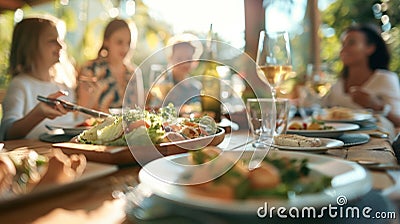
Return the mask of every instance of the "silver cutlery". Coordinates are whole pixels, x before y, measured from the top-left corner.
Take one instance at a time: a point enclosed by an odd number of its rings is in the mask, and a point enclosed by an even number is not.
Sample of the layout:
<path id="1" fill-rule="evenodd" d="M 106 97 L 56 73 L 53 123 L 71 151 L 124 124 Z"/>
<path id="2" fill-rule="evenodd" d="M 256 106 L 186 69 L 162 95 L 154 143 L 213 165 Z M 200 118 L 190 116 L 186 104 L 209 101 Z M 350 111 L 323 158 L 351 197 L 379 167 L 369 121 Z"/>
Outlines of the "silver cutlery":
<path id="1" fill-rule="evenodd" d="M 73 111 L 77 111 L 90 115 L 94 117 L 109 117 L 113 115 L 106 113 L 77 105 L 73 103 L 59 99 L 54 99 L 45 97 L 38 95 L 37 97 L 37 101 L 38 100 L 52 106 L 56 105 L 58 103 L 62 104 L 65 109 Z"/>
<path id="2" fill-rule="evenodd" d="M 368 169 L 375 170 L 400 170 L 400 165 L 395 164 L 391 163 L 381 163 L 371 160 L 357 160 L 354 162 L 356 162 L 361 165 Z"/>
<path id="3" fill-rule="evenodd" d="M 394 151 L 384 146 L 380 147 L 377 147 L 364 149 L 366 150 L 379 151 L 388 152 L 392 154 L 394 157 L 395 155 Z"/>

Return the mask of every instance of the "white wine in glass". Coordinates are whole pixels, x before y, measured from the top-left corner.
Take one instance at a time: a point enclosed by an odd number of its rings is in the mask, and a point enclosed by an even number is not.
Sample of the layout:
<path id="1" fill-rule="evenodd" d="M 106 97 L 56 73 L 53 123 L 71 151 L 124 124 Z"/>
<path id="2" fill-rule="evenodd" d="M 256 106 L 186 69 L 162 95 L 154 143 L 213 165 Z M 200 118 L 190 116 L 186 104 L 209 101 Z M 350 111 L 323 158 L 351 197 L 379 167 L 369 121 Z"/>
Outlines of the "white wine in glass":
<path id="1" fill-rule="evenodd" d="M 290 77 L 292 72 L 292 68 L 290 46 L 290 42 L 288 33 L 284 31 L 280 32 L 272 32 L 268 33 L 265 31 L 261 31 L 260 33 L 258 49 L 256 62 L 257 66 L 257 73 L 261 80 L 270 86 L 272 93 L 272 97 L 275 98 L 276 96 L 276 88 L 285 80 Z"/>
<path id="2" fill-rule="evenodd" d="M 334 72 L 330 70 L 327 64 L 323 63 L 322 64 L 316 65 L 311 64 L 307 65 L 307 71 L 306 84 L 310 89 L 312 93 L 320 99 L 327 95 L 329 93 L 332 86 L 335 83 L 336 79 Z"/>
<path id="3" fill-rule="evenodd" d="M 330 89 L 332 85 L 330 82 L 322 81 L 318 82 L 313 82 L 311 85 L 311 87 L 314 93 L 316 93 L 319 98 L 322 98 L 329 93 Z"/>
<path id="4" fill-rule="evenodd" d="M 308 64 L 307 66 L 306 81 L 306 85 L 310 91 L 310 93 L 318 99 L 318 103 L 316 105 L 313 110 L 313 117 L 319 117 L 323 113 L 322 106 L 322 100 L 330 91 L 333 85 L 336 81 L 336 76 L 335 74 L 326 63 L 321 63 L 317 64 Z"/>
<path id="5" fill-rule="evenodd" d="M 258 74 L 264 76 L 264 79 L 266 79 L 272 87 L 276 87 L 290 75 L 292 71 L 292 67 L 287 65 L 267 65 L 265 66 L 259 66 L 258 69 Z"/>

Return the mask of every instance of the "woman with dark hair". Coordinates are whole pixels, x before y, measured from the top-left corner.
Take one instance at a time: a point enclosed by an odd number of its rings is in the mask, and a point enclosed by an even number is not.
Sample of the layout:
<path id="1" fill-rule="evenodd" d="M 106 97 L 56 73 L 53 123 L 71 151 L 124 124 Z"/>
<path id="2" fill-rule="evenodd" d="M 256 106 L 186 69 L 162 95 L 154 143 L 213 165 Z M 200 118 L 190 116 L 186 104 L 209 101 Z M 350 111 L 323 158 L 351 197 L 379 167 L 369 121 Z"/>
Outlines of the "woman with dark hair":
<path id="1" fill-rule="evenodd" d="M 140 71 L 133 66 L 130 61 L 133 42 L 132 27 L 126 21 L 119 19 L 114 19 L 108 23 L 105 29 L 102 45 L 98 52 L 98 57 L 95 59 L 86 63 L 81 69 L 78 78 L 79 81 L 77 95 L 79 105 L 106 112 L 109 112 L 109 108 L 121 108 L 124 101 L 124 97 L 127 87 L 129 90 L 128 97 L 126 97 L 126 103 L 133 107 L 136 105 L 142 107 L 144 101 L 143 97 L 137 94 L 143 92 L 143 83 Z M 133 79 L 136 83 L 131 86 L 127 85 L 131 79 L 132 75 L 137 76 Z"/>
<path id="2" fill-rule="evenodd" d="M 64 124 L 80 123 L 75 118 L 73 113 L 70 113 L 60 104 L 52 106 L 37 101 L 37 95 L 47 96 L 50 98 L 60 98 L 73 102 L 75 99 L 74 91 L 76 79 L 74 70 L 69 74 L 63 72 L 60 61 L 64 45 L 62 39 L 59 35 L 56 24 L 59 21 L 55 18 L 47 16 L 42 17 L 26 18 L 16 24 L 13 33 L 9 61 L 9 72 L 12 78 L 2 105 L 3 115 L 0 130 L 0 139 L 7 140 L 24 138 L 35 139 L 39 139 L 40 135 L 47 132 L 46 125 L 60 126 Z"/>
<path id="3" fill-rule="evenodd" d="M 340 57 L 343 63 L 342 75 L 338 81 L 332 88 L 331 92 L 324 100 L 328 106 L 340 106 L 357 109 L 358 108 L 366 108 L 371 109 L 384 115 L 396 126 L 400 126 L 400 84 L 398 75 L 388 70 L 390 59 L 390 55 L 387 47 L 377 28 L 367 24 L 350 26 L 343 34 L 341 38 L 342 42 L 342 48 L 340 52 Z"/>

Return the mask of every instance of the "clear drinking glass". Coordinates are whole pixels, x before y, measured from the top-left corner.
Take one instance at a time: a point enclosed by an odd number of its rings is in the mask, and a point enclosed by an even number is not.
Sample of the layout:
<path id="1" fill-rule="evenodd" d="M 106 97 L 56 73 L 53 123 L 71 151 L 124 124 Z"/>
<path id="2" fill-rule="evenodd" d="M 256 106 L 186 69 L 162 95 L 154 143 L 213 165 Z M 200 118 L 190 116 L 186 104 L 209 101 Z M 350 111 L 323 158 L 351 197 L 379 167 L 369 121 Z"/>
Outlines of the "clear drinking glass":
<path id="1" fill-rule="evenodd" d="M 153 85 L 154 81 L 156 81 L 163 72 L 165 72 L 165 69 L 163 65 L 159 64 L 152 64 L 150 68 L 149 76 L 149 80 L 148 83 L 150 87 Z"/>
<path id="2" fill-rule="evenodd" d="M 290 47 L 290 42 L 288 33 L 284 31 L 280 32 L 270 32 L 262 31 L 260 32 L 258 49 L 256 62 L 257 66 L 257 73 L 261 80 L 270 86 L 272 93 L 272 98 L 276 98 L 276 89 L 281 83 L 283 81 L 291 76 L 292 72 L 291 54 Z"/>
<path id="3" fill-rule="evenodd" d="M 286 133 L 287 128 L 288 124 L 289 114 L 289 100 L 280 98 L 276 99 L 268 98 L 253 98 L 247 100 L 246 107 L 250 130 L 252 134 L 256 141 L 253 145 L 257 147 L 261 146 L 268 147 L 273 143 L 273 136 Z"/>
<path id="4" fill-rule="evenodd" d="M 149 93 L 148 106 L 156 108 L 162 106 L 162 104 L 166 97 L 174 86 L 174 84 L 171 77 L 169 77 L 166 71 L 162 65 L 156 64 L 151 65 L 151 69 L 149 77 Z"/>

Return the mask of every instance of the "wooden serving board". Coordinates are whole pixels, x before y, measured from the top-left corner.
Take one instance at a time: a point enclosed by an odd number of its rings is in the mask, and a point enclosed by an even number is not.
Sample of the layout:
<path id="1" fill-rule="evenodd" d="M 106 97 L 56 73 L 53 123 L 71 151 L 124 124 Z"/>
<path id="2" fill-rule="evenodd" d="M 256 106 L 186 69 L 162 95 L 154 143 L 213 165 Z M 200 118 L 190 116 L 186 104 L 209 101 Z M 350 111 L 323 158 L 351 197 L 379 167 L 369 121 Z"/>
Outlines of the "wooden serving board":
<path id="1" fill-rule="evenodd" d="M 66 154 L 75 154 L 80 153 L 86 156 L 87 160 L 104 163 L 121 165 L 135 163 L 137 162 L 128 146 L 110 146 L 86 144 L 71 142 L 66 142 L 62 143 L 56 143 L 51 145 L 54 147 L 59 148 Z M 132 147 L 135 153 L 136 158 L 140 158 L 140 162 L 146 163 L 155 159 L 165 156 L 188 152 L 188 149 L 194 149 L 210 145 L 215 146 L 219 144 L 224 140 L 225 134 L 224 129 L 220 128 L 217 134 L 210 136 L 176 142 L 164 143 L 153 146 L 136 146 Z"/>
<path id="2" fill-rule="evenodd" d="M 127 146 L 118 147 L 110 146 L 96 145 L 84 144 L 69 142 L 63 143 L 56 143 L 51 146 L 59 148 L 67 155 L 80 153 L 85 155 L 88 161 L 94 161 L 103 163 L 114 164 L 126 164 L 134 162 L 134 159 Z"/>

